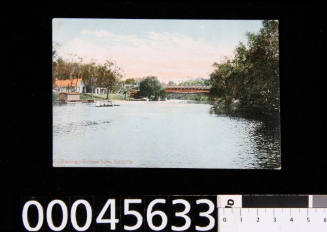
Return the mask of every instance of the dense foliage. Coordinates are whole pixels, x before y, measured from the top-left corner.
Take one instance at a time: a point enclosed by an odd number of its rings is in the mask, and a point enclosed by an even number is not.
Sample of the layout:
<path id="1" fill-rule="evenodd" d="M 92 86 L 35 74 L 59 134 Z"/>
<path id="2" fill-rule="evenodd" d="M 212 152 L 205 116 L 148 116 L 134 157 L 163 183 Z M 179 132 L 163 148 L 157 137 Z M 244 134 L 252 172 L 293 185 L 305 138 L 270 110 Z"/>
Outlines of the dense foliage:
<path id="1" fill-rule="evenodd" d="M 159 98 L 163 99 L 166 98 L 166 94 L 165 90 L 161 84 L 157 77 L 151 76 L 149 77 L 147 77 L 140 82 L 138 97 L 146 97 L 152 100 L 158 100 Z"/>
<path id="2" fill-rule="evenodd" d="M 180 86 L 208 86 L 210 85 L 210 81 L 209 79 L 201 78 L 197 78 L 195 79 L 183 81 L 178 84 Z"/>
<path id="3" fill-rule="evenodd" d="M 229 59 L 222 63 L 214 63 L 215 69 L 210 78 L 212 86 L 211 91 L 212 96 L 227 108 L 230 108 L 233 104 L 237 102 L 238 106 L 233 110 L 244 113 L 254 113 L 263 116 L 271 116 L 279 114 L 280 108 L 279 75 L 279 44 L 278 21 L 272 20 L 265 20 L 262 27 L 258 33 L 247 33 L 248 41 L 247 46 L 241 43 L 238 46 L 235 51 L 235 55 L 233 59 Z"/>
<path id="4" fill-rule="evenodd" d="M 109 97 L 109 93 L 111 89 L 112 91 L 117 84 L 118 86 L 119 80 L 122 76 L 119 71 L 119 67 L 118 69 L 114 64 L 114 63 L 108 61 L 103 65 L 98 66 L 97 71 L 97 76 L 96 82 L 98 86 L 102 87 L 107 89 L 107 100 Z"/>
<path id="5" fill-rule="evenodd" d="M 136 80 L 132 78 L 129 78 L 125 80 L 124 83 L 128 85 L 136 85 Z"/>

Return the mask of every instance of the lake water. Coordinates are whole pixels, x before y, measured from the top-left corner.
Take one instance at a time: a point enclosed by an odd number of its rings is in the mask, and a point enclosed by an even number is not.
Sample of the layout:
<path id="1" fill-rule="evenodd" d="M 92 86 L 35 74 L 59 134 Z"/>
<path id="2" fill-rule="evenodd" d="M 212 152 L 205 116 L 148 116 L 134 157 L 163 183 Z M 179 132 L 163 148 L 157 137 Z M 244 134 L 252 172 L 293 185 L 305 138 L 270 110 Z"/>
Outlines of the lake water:
<path id="1" fill-rule="evenodd" d="M 53 166 L 58 167 L 130 167 L 171 168 L 222 168 L 226 169 L 265 168 L 280 168 L 280 140 L 278 131 L 274 128 L 265 128 L 262 122 L 213 114 L 210 104 L 199 104 L 176 101 L 154 102 L 116 101 L 120 106 L 112 107 L 95 107 L 95 103 L 75 103 L 58 105 L 54 103 L 53 110 Z"/>

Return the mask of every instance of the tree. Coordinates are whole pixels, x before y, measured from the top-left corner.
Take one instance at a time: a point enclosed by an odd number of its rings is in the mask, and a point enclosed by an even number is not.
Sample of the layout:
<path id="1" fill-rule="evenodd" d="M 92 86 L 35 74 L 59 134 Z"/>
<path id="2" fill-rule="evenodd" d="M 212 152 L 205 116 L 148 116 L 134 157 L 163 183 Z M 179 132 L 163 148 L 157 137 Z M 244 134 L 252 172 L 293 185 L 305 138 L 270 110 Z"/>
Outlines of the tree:
<path id="1" fill-rule="evenodd" d="M 210 83 L 209 79 L 201 78 L 196 78 L 194 79 L 183 81 L 180 83 L 178 84 L 181 86 L 209 86 L 210 84 Z"/>
<path id="2" fill-rule="evenodd" d="M 98 67 L 97 74 L 97 84 L 101 87 L 106 88 L 107 92 L 106 100 L 107 99 L 109 99 L 109 94 L 110 92 L 115 86 L 119 81 L 122 76 L 120 73 L 120 70 L 113 62 L 109 61 L 105 61 L 107 62 L 103 65 L 101 65 Z"/>
<path id="3" fill-rule="evenodd" d="M 168 84 L 168 86 L 175 86 L 177 84 L 175 82 L 171 81 L 169 81 Z"/>
<path id="4" fill-rule="evenodd" d="M 55 80 L 57 73 L 57 61 L 58 57 L 57 50 L 59 45 L 57 45 L 59 44 L 54 42 L 52 46 L 52 83 L 56 82 L 55 81 Z"/>
<path id="5" fill-rule="evenodd" d="M 262 27 L 258 33 L 247 33 L 248 41 L 247 46 L 241 43 L 236 47 L 234 58 L 219 64 L 215 63 L 214 65 L 216 68 L 209 78 L 212 85 L 211 92 L 213 95 L 219 97 L 224 100 L 227 105 L 231 103 L 233 99 L 240 99 L 240 109 L 251 111 L 255 111 L 260 114 L 271 115 L 279 112 L 279 51 L 278 28 L 278 21 L 272 20 L 265 20 Z"/>
<path id="6" fill-rule="evenodd" d="M 226 98 L 229 94 L 229 90 L 227 87 L 227 79 L 230 79 L 230 76 L 233 70 L 233 66 L 230 60 L 226 60 L 228 61 L 225 63 L 219 64 L 215 63 L 212 65 L 216 67 L 216 70 L 210 75 L 212 87 L 211 90 L 211 94 L 212 94 L 218 97 L 222 97 Z"/>
<path id="7" fill-rule="evenodd" d="M 91 94 L 93 98 L 94 86 L 97 82 L 97 78 L 98 66 L 94 63 L 96 62 L 92 62 L 90 63 L 84 64 L 80 64 L 80 75 L 85 85 L 91 88 Z"/>
<path id="8" fill-rule="evenodd" d="M 136 80 L 132 78 L 127 78 L 129 79 L 126 79 L 124 83 L 128 85 L 135 85 L 136 84 Z"/>
<path id="9" fill-rule="evenodd" d="M 149 76 L 140 82 L 140 90 L 138 95 L 141 97 L 146 97 L 153 100 L 157 100 L 160 98 L 158 97 L 164 98 L 166 97 L 166 93 L 164 89 L 161 84 L 157 78 L 158 77 L 150 76 Z"/>

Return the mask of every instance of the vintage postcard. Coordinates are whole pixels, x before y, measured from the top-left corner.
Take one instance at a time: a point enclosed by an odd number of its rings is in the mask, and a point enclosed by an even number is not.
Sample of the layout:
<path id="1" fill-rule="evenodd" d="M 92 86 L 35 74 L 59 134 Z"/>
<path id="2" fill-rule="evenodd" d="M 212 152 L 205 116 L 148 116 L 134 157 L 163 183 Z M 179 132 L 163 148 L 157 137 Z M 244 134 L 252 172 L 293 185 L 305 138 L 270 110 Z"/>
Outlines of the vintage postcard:
<path id="1" fill-rule="evenodd" d="M 94 19 L 56 18 L 52 20 L 53 40 L 52 62 L 53 128 L 53 167 L 116 167 L 163 168 L 238 169 L 281 169 L 280 123 L 279 24 L 278 20 L 166 20 L 134 19 Z"/>

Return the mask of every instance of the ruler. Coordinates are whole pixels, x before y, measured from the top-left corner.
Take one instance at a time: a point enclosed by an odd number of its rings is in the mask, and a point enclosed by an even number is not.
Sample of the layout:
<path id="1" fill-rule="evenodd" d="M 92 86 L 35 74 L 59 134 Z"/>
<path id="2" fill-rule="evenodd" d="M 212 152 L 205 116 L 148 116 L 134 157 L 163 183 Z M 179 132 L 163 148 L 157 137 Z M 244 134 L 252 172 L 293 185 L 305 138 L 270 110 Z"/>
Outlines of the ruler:
<path id="1" fill-rule="evenodd" d="M 218 219 L 218 232 L 292 232 L 327 232 L 327 195 L 288 195 L 284 196 L 268 195 L 217 195 Z"/>

